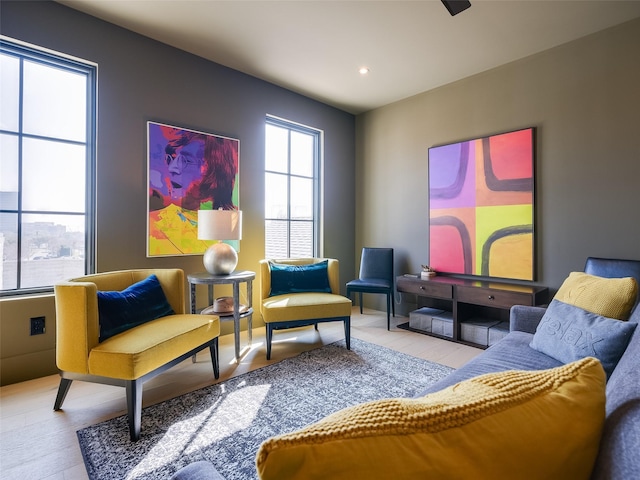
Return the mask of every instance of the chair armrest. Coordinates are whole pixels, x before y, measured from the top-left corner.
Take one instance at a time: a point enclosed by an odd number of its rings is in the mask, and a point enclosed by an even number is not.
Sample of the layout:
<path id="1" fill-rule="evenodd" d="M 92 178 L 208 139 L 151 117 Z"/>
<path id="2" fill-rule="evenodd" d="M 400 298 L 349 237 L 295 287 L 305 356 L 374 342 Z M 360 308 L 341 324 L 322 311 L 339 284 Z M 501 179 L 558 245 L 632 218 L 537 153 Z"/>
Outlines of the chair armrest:
<path id="1" fill-rule="evenodd" d="M 79 373 L 88 373 L 88 359 L 89 353 L 99 342 L 99 326 L 97 296 L 97 288 L 95 284 L 90 282 L 78 282 L 74 281 L 61 283 L 54 286 L 55 296 L 56 322 L 56 362 L 59 369 L 70 372 Z"/>
<path id="2" fill-rule="evenodd" d="M 269 263 L 269 259 L 264 259 L 259 261 L 260 269 L 260 285 L 259 289 L 260 295 L 260 307 L 262 310 L 262 304 L 264 299 L 268 298 L 271 288 L 271 280 Z"/>
<path id="3" fill-rule="evenodd" d="M 514 305 L 510 311 L 510 331 L 520 331 L 533 334 L 535 333 L 537 327 L 546 311 L 546 307 L 539 307 L 518 305 Z"/>
<path id="4" fill-rule="evenodd" d="M 328 266 L 327 270 L 329 282 L 332 293 L 336 295 L 340 295 L 339 269 L 339 260 L 330 258 L 326 260 L 328 260 Z"/>

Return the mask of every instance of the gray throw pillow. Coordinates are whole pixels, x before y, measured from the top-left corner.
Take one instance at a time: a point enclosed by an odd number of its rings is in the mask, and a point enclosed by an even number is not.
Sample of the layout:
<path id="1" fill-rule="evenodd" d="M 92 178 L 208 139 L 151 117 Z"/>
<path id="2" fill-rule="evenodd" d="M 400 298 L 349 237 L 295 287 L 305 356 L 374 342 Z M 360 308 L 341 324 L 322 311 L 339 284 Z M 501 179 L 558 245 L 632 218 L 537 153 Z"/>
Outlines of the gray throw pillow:
<path id="1" fill-rule="evenodd" d="M 637 324 L 604 317 L 554 299 L 549 306 L 537 328 L 530 346 L 534 349 L 566 364 L 585 357 L 595 357 L 600 361 L 609 379 L 625 349 Z"/>

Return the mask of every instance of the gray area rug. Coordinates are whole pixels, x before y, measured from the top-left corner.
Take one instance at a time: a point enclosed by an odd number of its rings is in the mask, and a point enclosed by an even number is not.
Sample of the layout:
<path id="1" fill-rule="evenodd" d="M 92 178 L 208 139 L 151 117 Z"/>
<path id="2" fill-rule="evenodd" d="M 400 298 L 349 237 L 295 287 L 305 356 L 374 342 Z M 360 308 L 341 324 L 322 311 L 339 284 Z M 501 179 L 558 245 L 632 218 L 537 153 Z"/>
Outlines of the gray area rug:
<path id="1" fill-rule="evenodd" d="M 383 398 L 416 396 L 428 386 L 449 374 L 454 369 L 352 338 L 351 351 L 346 350 L 343 340 L 228 380 L 143 409 L 141 437 L 137 443 L 130 442 L 126 415 L 80 430 L 77 434 L 90 480 L 133 479 L 166 479 L 181 467 L 198 460 L 210 460 L 227 480 L 248 480 L 257 478 L 255 467 L 255 455 L 262 442 L 272 436 L 301 428 L 339 410 L 363 402 Z"/>

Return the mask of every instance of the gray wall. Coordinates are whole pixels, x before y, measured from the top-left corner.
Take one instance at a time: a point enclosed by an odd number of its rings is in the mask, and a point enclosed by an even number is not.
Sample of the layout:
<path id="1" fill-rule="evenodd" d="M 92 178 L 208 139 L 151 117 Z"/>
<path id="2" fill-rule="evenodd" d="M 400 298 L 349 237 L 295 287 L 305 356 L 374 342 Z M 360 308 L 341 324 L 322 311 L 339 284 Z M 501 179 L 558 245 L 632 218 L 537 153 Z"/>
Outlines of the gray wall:
<path id="1" fill-rule="evenodd" d="M 146 150 L 146 122 L 151 120 L 237 138 L 240 142 L 240 206 L 243 211 L 243 237 L 240 248 L 238 268 L 257 271 L 259 261 L 264 255 L 264 124 L 267 113 L 324 130 L 324 211 L 326 219 L 323 237 L 324 255 L 340 259 L 342 280 L 350 279 L 355 269 L 354 251 L 355 235 L 354 186 L 355 178 L 355 119 L 352 115 L 257 79 L 181 51 L 52 2 L 1 2 L 0 29 L 3 35 L 95 62 L 99 65 L 97 200 L 97 271 L 104 271 L 140 267 L 179 267 L 189 273 L 203 270 L 201 256 L 146 258 L 146 209 L 147 195 Z M 1 364 L 2 384 L 55 372 L 55 332 L 53 298 L 0 300 Z M 29 317 L 47 316 L 47 331 L 45 335 L 29 337 Z M 231 324 L 224 323 L 223 334 L 231 331 Z M 253 325 L 261 325 L 261 317 L 257 314 Z M 254 284 L 254 305 L 258 289 Z"/>
<path id="2" fill-rule="evenodd" d="M 428 147 L 531 126 L 537 127 L 536 217 L 538 283 L 556 290 L 570 271 L 581 270 L 587 256 L 640 259 L 640 185 L 640 19 L 579 40 L 364 114 L 357 117 L 356 176 L 356 253 L 363 246 L 393 246 L 396 250 L 397 274 L 419 271 L 420 265 L 429 261 L 428 218 Z M 400 311 L 412 310 L 412 297 L 407 295 Z"/>

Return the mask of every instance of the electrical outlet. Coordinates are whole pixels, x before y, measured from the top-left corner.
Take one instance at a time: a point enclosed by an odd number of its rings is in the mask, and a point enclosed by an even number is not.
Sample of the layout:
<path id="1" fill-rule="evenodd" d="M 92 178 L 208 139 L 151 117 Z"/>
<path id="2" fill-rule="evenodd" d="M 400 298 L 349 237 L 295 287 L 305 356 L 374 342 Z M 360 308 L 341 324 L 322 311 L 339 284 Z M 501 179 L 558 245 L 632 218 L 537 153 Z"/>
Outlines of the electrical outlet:
<path id="1" fill-rule="evenodd" d="M 45 319 L 44 315 L 39 317 L 32 317 L 30 320 L 30 334 L 31 336 L 35 335 L 44 334 L 46 329 L 45 328 Z"/>

